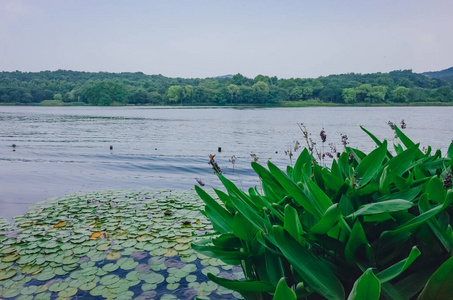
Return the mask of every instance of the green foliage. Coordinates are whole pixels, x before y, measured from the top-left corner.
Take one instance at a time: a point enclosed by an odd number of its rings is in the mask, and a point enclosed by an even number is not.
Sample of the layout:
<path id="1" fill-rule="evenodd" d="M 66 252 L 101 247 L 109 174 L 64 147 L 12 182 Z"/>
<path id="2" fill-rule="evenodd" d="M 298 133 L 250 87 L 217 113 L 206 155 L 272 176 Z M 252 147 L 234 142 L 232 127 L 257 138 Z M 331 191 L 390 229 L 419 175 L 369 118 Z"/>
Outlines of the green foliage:
<path id="1" fill-rule="evenodd" d="M 410 70 L 396 71 L 388 73 L 360 74 L 351 73 L 310 79 L 295 78 L 283 79 L 258 74 L 254 79 L 245 77 L 240 74 L 216 78 L 171 78 L 160 75 L 146 75 L 142 73 L 108 73 L 104 72 L 94 73 L 59 70 L 58 71 L 30 72 L 0 72 L 0 103 L 32 104 L 52 99 L 70 103 L 78 102 L 93 105 L 129 104 L 138 105 L 162 105 L 166 104 L 185 105 L 239 105 L 243 104 L 264 105 L 285 104 L 291 100 L 293 106 L 301 105 L 350 104 L 358 103 L 362 105 L 386 103 L 441 102 L 453 102 L 452 80 L 432 79 L 424 75 L 414 73 Z"/>
<path id="2" fill-rule="evenodd" d="M 364 129 L 367 134 L 376 142 L 377 148 L 368 154 L 347 147 L 338 160 L 334 160 L 331 168 L 320 166 L 306 149 L 302 152 L 293 168 L 287 167 L 287 173 L 268 161 L 268 169 L 256 163 L 252 163 L 253 168 L 262 181 L 262 190 L 250 189 L 246 194 L 223 176 L 218 175 L 228 194 L 219 191 L 220 203 L 197 186 L 197 192 L 206 205 L 204 213 L 211 221 L 218 235 L 192 246 L 204 254 L 231 263 L 240 263 L 246 278 L 245 282 L 233 281 L 210 275 L 211 279 L 217 283 L 240 292 L 246 299 L 317 299 L 321 298 L 333 299 L 407 299 L 419 296 L 423 299 L 445 299 L 453 297 L 451 278 L 453 262 L 450 258 L 453 245 L 453 232 L 451 224 L 453 196 L 453 189 L 444 183 L 452 169 L 452 146 L 445 158 L 438 151 L 433 155 L 423 153 L 414 142 L 400 130 L 394 129 L 401 145 L 395 145 L 396 155 L 389 153 L 386 141 L 381 141 Z"/>
<path id="3" fill-rule="evenodd" d="M 173 85 L 168 88 L 167 95 L 169 101 L 172 102 L 178 102 L 178 100 L 182 97 L 183 89 L 178 85 Z"/>
<path id="4" fill-rule="evenodd" d="M 94 105 L 106 106 L 114 104 L 125 104 L 128 96 L 128 92 L 123 84 L 117 81 L 103 80 L 104 81 L 93 82 L 89 83 L 83 88 L 82 93 L 83 96 L 89 104 Z"/>

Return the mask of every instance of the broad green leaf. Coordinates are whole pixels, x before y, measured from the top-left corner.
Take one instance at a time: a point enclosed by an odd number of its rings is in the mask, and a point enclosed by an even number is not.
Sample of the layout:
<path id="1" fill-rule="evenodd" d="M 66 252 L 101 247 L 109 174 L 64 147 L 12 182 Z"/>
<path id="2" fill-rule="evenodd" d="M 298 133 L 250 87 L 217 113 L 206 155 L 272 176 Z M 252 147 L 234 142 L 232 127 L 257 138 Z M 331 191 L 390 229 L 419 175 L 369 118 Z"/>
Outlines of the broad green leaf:
<path id="1" fill-rule="evenodd" d="M 381 195 L 388 195 L 392 192 L 390 190 L 390 186 L 391 180 L 390 182 L 391 177 L 389 173 L 389 171 L 388 166 L 385 166 L 381 174 L 379 181 L 379 185 L 378 189 Z"/>
<path id="2" fill-rule="evenodd" d="M 272 174 L 279 182 L 292 197 L 308 212 L 314 216 L 321 217 L 321 212 L 318 211 L 303 192 L 298 185 L 297 185 L 283 172 L 276 166 L 269 161 L 268 164 L 269 169 Z"/>
<path id="3" fill-rule="evenodd" d="M 277 286 L 273 299 L 276 300 L 296 300 L 297 298 L 295 292 L 290 288 L 288 286 L 284 277 L 282 278 L 281 278 Z"/>
<path id="4" fill-rule="evenodd" d="M 403 147 L 399 144 L 394 144 L 394 147 L 395 151 L 397 154 L 398 155 L 404 152 L 404 151 Z"/>
<path id="5" fill-rule="evenodd" d="M 408 149 L 414 146 L 416 144 L 411 140 L 396 126 L 394 128 L 396 134 L 401 141 L 407 149 Z M 418 148 L 418 151 L 415 151 L 415 155 L 416 159 L 420 159 L 424 157 L 424 154 Z"/>
<path id="6" fill-rule="evenodd" d="M 223 247 L 219 247 L 211 245 L 207 245 L 208 240 L 204 242 L 192 243 L 192 248 L 196 251 L 207 256 L 220 259 L 221 260 L 228 264 L 239 265 L 241 260 L 245 259 L 250 256 L 250 253 L 248 252 L 232 251 L 232 249 L 226 249 Z"/>
<path id="7" fill-rule="evenodd" d="M 326 188 L 327 188 L 335 192 L 336 192 L 341 188 L 344 183 L 343 179 L 340 177 L 333 176 L 333 173 L 331 173 L 326 171 L 322 173 L 322 177 L 325 183 Z"/>
<path id="8" fill-rule="evenodd" d="M 284 228 L 293 238 L 299 242 L 301 242 L 302 238 L 303 237 L 301 237 L 304 232 L 296 210 L 292 207 L 290 205 L 286 205 L 285 207 L 284 216 Z"/>
<path id="9" fill-rule="evenodd" d="M 445 261 L 429 279 L 426 285 L 419 296 L 417 300 L 432 300 L 437 299 L 441 300 L 446 299 L 451 299 L 453 295 L 453 257 L 451 257 Z"/>
<path id="10" fill-rule="evenodd" d="M 338 160 L 338 165 L 343 177 L 343 179 L 345 179 L 349 177 L 352 169 L 350 164 L 349 163 L 349 159 L 348 154 L 347 152 L 343 152 Z"/>
<path id="11" fill-rule="evenodd" d="M 277 256 L 273 253 L 269 251 L 265 251 L 264 255 L 265 263 L 265 268 L 270 282 L 276 287 L 280 280 L 284 275 L 284 270 L 282 262 L 279 256 Z"/>
<path id="12" fill-rule="evenodd" d="M 362 126 L 359 127 L 375 142 L 378 147 L 380 147 L 382 144 L 382 142 L 372 134 L 372 133 L 367 130 Z"/>
<path id="13" fill-rule="evenodd" d="M 233 215 L 237 211 L 236 209 L 231 203 L 229 196 L 224 192 L 220 190 L 214 189 L 214 191 L 218 197 L 220 201 L 224 204 L 226 209 Z"/>
<path id="14" fill-rule="evenodd" d="M 348 262 L 353 263 L 355 262 L 355 257 L 356 252 L 360 246 L 364 245 L 365 251 L 365 255 L 368 260 L 371 260 L 372 256 L 372 252 L 371 247 L 368 242 L 366 236 L 365 232 L 360 222 L 357 220 L 354 225 L 352 229 L 351 233 L 345 248 L 345 257 Z"/>
<path id="15" fill-rule="evenodd" d="M 298 183 L 298 186 L 303 185 L 305 188 L 307 197 L 309 198 L 317 210 L 321 212 L 321 214 L 324 214 L 328 208 L 332 206 L 332 201 L 319 186 L 308 178 L 306 178 L 306 180 L 302 183 Z"/>
<path id="16" fill-rule="evenodd" d="M 211 222 L 215 231 L 222 233 L 227 233 L 231 232 L 231 228 L 229 227 L 227 223 L 224 222 L 219 216 L 210 206 L 206 206 L 205 209 L 204 213 L 206 216 Z"/>
<path id="17" fill-rule="evenodd" d="M 233 224 L 233 234 L 243 240 L 248 241 L 252 240 L 258 231 L 256 227 L 252 225 L 248 219 L 243 216 L 244 215 L 239 212 L 237 212 L 234 217 Z"/>
<path id="18" fill-rule="evenodd" d="M 334 274 L 332 270 L 324 264 L 321 260 L 299 243 L 288 233 L 280 226 L 274 226 L 271 232 L 275 240 L 277 248 L 278 246 L 285 257 L 292 265 L 302 278 L 305 283 L 318 293 L 328 299 L 345 299 L 344 290 L 342 285 L 338 278 Z"/>
<path id="19" fill-rule="evenodd" d="M 393 193 L 387 196 L 384 196 L 378 199 L 377 202 L 380 202 L 395 199 L 401 199 L 409 201 L 414 201 L 420 193 L 422 190 L 422 186 L 418 186 L 402 191 Z"/>
<path id="20" fill-rule="evenodd" d="M 340 169 L 339 164 L 338 164 L 336 159 L 333 159 L 331 169 L 331 175 L 336 177 L 337 178 L 341 179 L 343 182 L 344 178 L 345 177 L 343 177 Z"/>
<path id="21" fill-rule="evenodd" d="M 380 147 L 382 144 L 383 143 L 370 132 L 363 127 L 361 126 L 359 127 L 375 142 L 378 147 Z M 387 151 L 387 155 L 390 159 L 391 158 L 393 157 L 389 151 Z"/>
<path id="22" fill-rule="evenodd" d="M 429 199 L 439 204 L 443 203 L 445 199 L 445 189 L 443 188 L 443 184 L 439 177 L 435 176 L 436 177 L 432 177 L 427 186 L 426 191 L 429 197 Z"/>
<path id="23" fill-rule="evenodd" d="M 310 154 L 307 148 L 304 148 L 304 149 L 299 156 L 295 164 L 293 173 L 293 177 L 296 182 L 301 181 L 303 177 L 303 175 L 307 176 L 309 179 L 311 176 L 311 171 L 313 158 Z"/>
<path id="24" fill-rule="evenodd" d="M 407 222 L 401 225 L 394 230 L 388 231 L 383 232 L 381 236 L 382 237 L 387 235 L 391 236 L 395 236 L 401 233 L 407 232 L 425 223 L 426 223 L 426 221 L 435 216 L 439 213 L 444 209 L 442 205 L 439 205 L 421 214 Z"/>
<path id="25" fill-rule="evenodd" d="M 407 178 L 402 177 L 395 174 L 392 174 L 392 178 L 393 182 L 397 188 L 398 190 L 403 191 L 409 188 L 410 186 L 410 185 L 407 180 Z"/>
<path id="26" fill-rule="evenodd" d="M 364 272 L 362 276 L 357 279 L 350 294 L 349 295 L 348 300 L 379 300 L 380 298 L 381 285 L 379 280 L 373 273 L 372 269 L 370 268 Z"/>
<path id="27" fill-rule="evenodd" d="M 346 147 L 346 152 L 347 150 L 348 154 L 352 154 L 353 157 L 357 164 L 360 164 L 362 161 L 367 155 L 363 152 L 357 149 L 349 148 L 351 147 Z M 349 161 L 349 156 L 348 159 Z"/>
<path id="28" fill-rule="evenodd" d="M 324 234 L 328 232 L 331 228 L 337 224 L 339 220 L 341 215 L 341 211 L 338 205 L 339 204 L 333 204 L 332 206 L 328 208 L 324 215 L 321 218 L 318 223 L 315 224 L 310 230 L 311 233 L 318 234 Z"/>
<path id="29" fill-rule="evenodd" d="M 389 281 L 397 277 L 412 264 L 415 260 L 421 253 L 415 245 L 411 250 L 411 251 L 408 257 L 397 263 L 391 266 L 377 274 L 376 275 L 379 280 L 380 280 L 381 284 Z"/>
<path id="30" fill-rule="evenodd" d="M 356 211 L 345 218 L 356 217 L 362 215 L 369 215 L 385 213 L 389 213 L 403 210 L 407 210 L 416 204 L 406 200 L 397 199 L 393 200 L 390 200 L 374 203 L 367 204 L 362 206 Z"/>
<path id="31" fill-rule="evenodd" d="M 432 218 L 426 222 L 430 228 L 439 241 L 442 243 L 442 244 L 448 253 L 453 246 L 453 237 L 446 232 L 449 220 L 445 220 L 447 225 L 442 228 L 439 221 L 435 218 Z M 419 209 L 420 213 L 427 212 L 430 208 L 428 197 L 420 197 L 419 203 Z M 445 214 L 449 218 L 448 214 L 445 210 L 440 217 Z"/>
<path id="32" fill-rule="evenodd" d="M 244 193 L 237 188 L 233 183 L 220 174 L 217 175 L 227 189 L 230 195 L 230 200 L 232 205 L 239 211 L 255 226 L 257 230 L 262 230 L 266 232 L 270 225 L 261 215 L 257 212 L 254 204 L 250 201 L 249 196 Z"/>
<path id="33" fill-rule="evenodd" d="M 267 185 L 278 198 L 281 198 L 287 195 L 287 193 L 285 190 L 275 178 L 269 171 L 259 164 L 255 162 L 252 162 L 251 165 L 254 170 L 261 179 L 262 179 L 263 183 L 266 183 Z"/>
<path id="34" fill-rule="evenodd" d="M 453 140 L 450 144 L 450 145 L 447 151 L 447 157 L 451 159 L 453 159 Z"/>
<path id="35" fill-rule="evenodd" d="M 387 143 L 388 142 L 384 141 L 381 146 L 374 150 L 363 159 L 360 163 L 355 170 L 357 172 L 357 176 L 360 181 L 360 186 L 363 186 L 369 182 L 375 175 L 377 173 L 382 169 L 382 163 L 386 157 L 387 149 Z"/>
<path id="36" fill-rule="evenodd" d="M 415 157 L 416 151 L 418 150 L 419 152 L 419 144 L 413 146 L 401 153 L 389 160 L 386 164 L 386 166 L 388 166 L 390 172 L 399 176 L 400 176 L 404 173 L 410 168 Z"/>
<path id="37" fill-rule="evenodd" d="M 199 187 L 195 185 L 195 189 L 197 193 L 204 202 L 209 210 L 206 210 L 208 215 L 213 223 L 215 223 L 218 230 L 223 233 L 228 233 L 232 231 L 232 227 L 233 217 L 228 211 L 219 204 L 209 195 L 205 191 Z"/>
<path id="38" fill-rule="evenodd" d="M 245 281 L 231 280 L 217 277 L 210 273 L 207 274 L 208 278 L 214 282 L 226 288 L 234 290 L 240 293 L 257 292 L 264 292 L 271 293 L 275 291 L 275 287 L 271 284 L 267 282 L 261 281 L 255 281 L 249 280 Z"/>
<path id="39" fill-rule="evenodd" d="M 212 237 L 212 242 L 215 246 L 226 249 L 229 248 L 241 248 L 243 245 L 241 241 L 236 235 L 232 234 L 223 234 L 217 237 L 213 238 Z M 175 248 L 177 247 L 176 245 Z"/>

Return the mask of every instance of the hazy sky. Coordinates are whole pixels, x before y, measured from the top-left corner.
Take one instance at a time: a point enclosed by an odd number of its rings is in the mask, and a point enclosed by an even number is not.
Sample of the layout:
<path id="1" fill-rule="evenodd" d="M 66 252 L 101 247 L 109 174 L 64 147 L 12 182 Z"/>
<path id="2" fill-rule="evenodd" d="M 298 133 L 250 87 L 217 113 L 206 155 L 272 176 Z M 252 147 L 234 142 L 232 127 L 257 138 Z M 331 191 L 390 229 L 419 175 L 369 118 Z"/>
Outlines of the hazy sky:
<path id="1" fill-rule="evenodd" d="M 359 0 L 259 1 L 211 0 L 207 1 L 137 0 L 0 0 L 0 71 L 35 71 L 65 69 L 82 71 L 133 72 L 139 71 L 149 74 L 160 74 L 172 77 L 205 77 L 241 73 L 248 77 L 264 74 L 281 78 L 298 77 L 316 77 L 328 74 L 385 72 L 401 69 L 411 69 L 415 72 L 446 69 L 453 66 L 453 0 Z"/>

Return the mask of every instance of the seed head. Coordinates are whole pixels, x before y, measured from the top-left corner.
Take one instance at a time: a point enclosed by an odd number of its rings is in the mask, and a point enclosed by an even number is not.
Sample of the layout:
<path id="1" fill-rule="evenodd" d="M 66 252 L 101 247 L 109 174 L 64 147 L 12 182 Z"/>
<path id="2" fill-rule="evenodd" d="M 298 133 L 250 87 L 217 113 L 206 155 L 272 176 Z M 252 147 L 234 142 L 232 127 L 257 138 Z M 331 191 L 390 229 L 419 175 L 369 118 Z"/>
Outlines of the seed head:
<path id="1" fill-rule="evenodd" d="M 443 187 L 446 189 L 452 188 L 452 174 L 451 172 L 447 172 L 443 183 Z"/>

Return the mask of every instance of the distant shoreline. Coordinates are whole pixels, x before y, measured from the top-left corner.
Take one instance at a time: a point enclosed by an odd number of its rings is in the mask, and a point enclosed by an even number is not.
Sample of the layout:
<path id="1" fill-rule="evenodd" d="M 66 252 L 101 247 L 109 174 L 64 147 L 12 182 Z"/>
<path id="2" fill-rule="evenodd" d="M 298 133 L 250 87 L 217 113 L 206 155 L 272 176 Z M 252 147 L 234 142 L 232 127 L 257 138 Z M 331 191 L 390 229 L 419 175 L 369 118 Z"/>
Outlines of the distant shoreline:
<path id="1" fill-rule="evenodd" d="M 263 108 L 270 107 L 279 107 L 283 108 L 300 107 L 411 107 L 418 106 L 422 107 L 427 106 L 453 106 L 453 102 L 421 102 L 399 103 L 359 103 L 351 104 L 329 103 L 325 103 L 318 100 L 309 100 L 305 101 L 284 101 L 278 104 L 258 105 L 245 104 L 231 105 L 230 104 L 220 105 L 214 103 L 210 104 L 203 104 L 171 105 L 167 104 L 163 105 L 120 105 L 118 104 L 106 106 L 94 105 L 75 103 L 49 103 L 45 104 L 37 103 L 28 104 L 14 103 L 0 103 L 0 106 L 17 106 L 40 107 L 114 107 L 133 107 L 137 106 L 156 107 L 172 107 L 176 108 L 181 107 L 244 107 L 242 108 L 251 107 Z"/>

